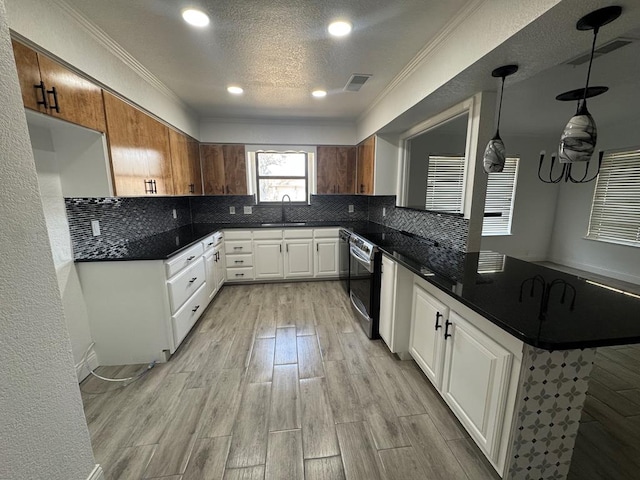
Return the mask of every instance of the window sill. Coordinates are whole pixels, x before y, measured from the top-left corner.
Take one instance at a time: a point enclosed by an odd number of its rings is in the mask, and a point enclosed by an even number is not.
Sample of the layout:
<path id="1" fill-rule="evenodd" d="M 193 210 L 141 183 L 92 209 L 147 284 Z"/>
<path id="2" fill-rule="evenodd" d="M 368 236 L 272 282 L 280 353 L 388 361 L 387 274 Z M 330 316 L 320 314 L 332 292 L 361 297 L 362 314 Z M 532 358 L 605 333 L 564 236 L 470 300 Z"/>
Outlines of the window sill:
<path id="1" fill-rule="evenodd" d="M 498 237 L 505 236 L 503 237 L 513 236 L 513 234 L 511 233 L 495 233 L 491 234 L 483 234 L 480 236 L 485 237 Z"/>
<path id="2" fill-rule="evenodd" d="M 597 238 L 586 236 L 584 236 L 583 239 L 591 241 L 606 243 L 619 245 L 628 247 L 632 247 L 639 248 L 640 246 L 640 242 L 632 242 L 620 240 L 604 238 Z"/>

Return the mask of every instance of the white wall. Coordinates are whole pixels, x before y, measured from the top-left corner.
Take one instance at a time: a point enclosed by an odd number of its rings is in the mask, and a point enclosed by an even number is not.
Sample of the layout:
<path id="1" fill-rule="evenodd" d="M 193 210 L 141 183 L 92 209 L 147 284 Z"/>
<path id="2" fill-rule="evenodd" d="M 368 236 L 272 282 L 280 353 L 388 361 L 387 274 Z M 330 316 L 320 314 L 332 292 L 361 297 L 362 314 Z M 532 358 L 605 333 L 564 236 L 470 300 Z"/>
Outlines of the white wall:
<path id="1" fill-rule="evenodd" d="M 40 194 L 42 201 L 49 240 L 66 322 L 71 344 L 74 361 L 79 381 L 88 376 L 88 370 L 81 365 L 81 361 L 92 340 L 89 328 L 88 315 L 74 260 L 70 234 L 63 196 L 63 186 L 60 173 L 60 156 L 54 148 L 55 141 L 49 129 L 29 125 L 29 130 L 38 179 Z M 96 368 L 95 356 L 91 356 L 92 367 Z"/>
<path id="2" fill-rule="evenodd" d="M 0 83 L 4 92 L 0 97 L 0 160 L 2 167 L 0 178 L 0 247 L 0 386 L 0 478 L 27 480 L 86 480 L 95 466 L 78 386 L 51 253 L 48 244 L 45 220 L 39 195 L 37 179 L 7 25 L 4 0 L 0 0 Z"/>
<path id="3" fill-rule="evenodd" d="M 538 179 L 537 171 L 539 162 L 539 154 L 542 149 L 552 153 L 557 146 L 558 138 L 552 137 L 516 136 L 503 134 L 502 137 L 506 147 L 508 156 L 516 156 L 520 158 L 516 186 L 516 192 L 512 223 L 512 234 L 504 236 L 483 236 L 481 246 L 482 250 L 493 250 L 515 257 L 530 261 L 541 261 L 547 259 L 554 225 L 556 204 L 559 188 L 557 184 L 545 184 Z M 546 164 L 548 168 L 549 157 Z"/>
<path id="4" fill-rule="evenodd" d="M 399 159 L 400 149 L 399 144 L 400 140 L 398 135 L 376 135 L 375 156 L 374 179 L 374 195 L 398 195 L 397 188 L 397 182 Z"/>
<path id="5" fill-rule="evenodd" d="M 550 261 L 605 275 L 622 280 L 640 284 L 640 248 L 584 239 L 587 231 L 595 185 L 595 181 L 587 184 L 579 184 L 563 183 L 560 188 L 550 253 Z M 613 125 L 599 126 L 597 150 L 640 146 L 640 120 L 635 122 Z M 596 154 L 593 159 L 597 161 Z"/>
<path id="6" fill-rule="evenodd" d="M 354 123 L 335 121 L 319 121 L 315 122 L 310 120 L 298 121 L 293 120 L 287 121 L 274 119 L 270 120 L 253 120 L 219 119 L 206 118 L 201 120 L 199 137 L 201 142 L 218 143 L 226 143 L 300 145 L 356 145 L 356 131 Z"/>
<path id="7" fill-rule="evenodd" d="M 107 47 L 105 43 L 98 40 L 101 32 L 87 28 L 69 9 L 68 5 L 62 0 L 6 0 L 9 25 L 12 30 L 115 91 L 179 129 L 197 138 L 198 134 L 198 117 L 172 93 L 163 91 L 137 73 L 113 52 L 118 48 L 115 44 Z"/>

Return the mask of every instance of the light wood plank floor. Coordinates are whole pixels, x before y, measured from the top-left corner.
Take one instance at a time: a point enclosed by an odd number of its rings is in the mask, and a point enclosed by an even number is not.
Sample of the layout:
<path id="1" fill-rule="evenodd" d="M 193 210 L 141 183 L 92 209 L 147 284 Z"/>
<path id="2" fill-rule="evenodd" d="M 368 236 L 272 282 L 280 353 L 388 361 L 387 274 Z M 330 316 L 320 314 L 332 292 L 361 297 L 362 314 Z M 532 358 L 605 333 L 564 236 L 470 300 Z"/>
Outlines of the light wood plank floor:
<path id="1" fill-rule="evenodd" d="M 89 378 L 80 385 L 96 460 L 104 467 L 107 480 L 169 479 L 174 480 L 242 479 L 405 480 L 415 479 L 496 480 L 497 475 L 413 361 L 398 361 L 381 341 L 369 341 L 353 319 L 347 298 L 337 281 L 303 283 L 227 286 L 218 295 L 169 363 L 155 366 L 145 377 L 124 387 Z M 101 367 L 99 371 L 109 376 L 127 377 L 141 367 L 139 366 Z M 636 397 L 626 387 L 624 399 L 630 404 Z M 591 438 L 599 432 L 592 428 Z"/>

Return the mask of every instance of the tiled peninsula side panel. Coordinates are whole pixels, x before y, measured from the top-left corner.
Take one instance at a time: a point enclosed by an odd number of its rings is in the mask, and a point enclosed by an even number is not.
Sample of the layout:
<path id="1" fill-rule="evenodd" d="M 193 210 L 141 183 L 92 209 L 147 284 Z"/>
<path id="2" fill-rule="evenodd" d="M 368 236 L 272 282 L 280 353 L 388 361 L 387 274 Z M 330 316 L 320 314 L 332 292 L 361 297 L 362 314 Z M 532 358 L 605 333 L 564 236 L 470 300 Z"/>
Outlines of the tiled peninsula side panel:
<path id="1" fill-rule="evenodd" d="M 572 456 L 596 351 L 595 349 L 558 350 L 552 352 L 525 345 L 513 428 L 511 450 L 507 459 L 505 480 L 559 480 L 566 479 L 569 471 Z"/>
<path id="2" fill-rule="evenodd" d="M 191 216 L 188 197 L 110 197 L 106 198 L 96 197 L 94 198 L 66 198 L 65 202 L 74 254 L 77 258 L 90 257 L 97 254 L 105 254 L 118 251 L 128 242 L 191 224 Z M 99 220 L 101 233 L 98 237 L 92 235 L 91 220 Z M 175 209 L 177 218 L 173 219 L 173 209 Z"/>
<path id="3" fill-rule="evenodd" d="M 193 223 L 273 223 L 282 221 L 282 205 L 255 205 L 255 196 L 247 195 L 245 196 L 214 196 L 190 197 L 191 208 Z M 368 207 L 369 197 L 356 195 L 312 195 L 310 205 L 284 204 L 285 222 L 336 221 L 358 222 L 368 220 Z M 252 214 L 243 214 L 243 206 L 252 206 Z M 353 205 L 355 211 L 349 214 L 349 205 Z M 230 214 L 230 206 L 235 208 L 235 214 Z"/>
<path id="4" fill-rule="evenodd" d="M 466 252 L 469 226 L 469 221 L 461 216 L 400 208 L 395 208 L 395 196 L 379 196 L 370 198 L 369 213 L 369 220 L 399 230 L 403 230 L 428 239 L 436 241 L 446 248 Z M 387 210 L 383 217 L 383 208 Z"/>

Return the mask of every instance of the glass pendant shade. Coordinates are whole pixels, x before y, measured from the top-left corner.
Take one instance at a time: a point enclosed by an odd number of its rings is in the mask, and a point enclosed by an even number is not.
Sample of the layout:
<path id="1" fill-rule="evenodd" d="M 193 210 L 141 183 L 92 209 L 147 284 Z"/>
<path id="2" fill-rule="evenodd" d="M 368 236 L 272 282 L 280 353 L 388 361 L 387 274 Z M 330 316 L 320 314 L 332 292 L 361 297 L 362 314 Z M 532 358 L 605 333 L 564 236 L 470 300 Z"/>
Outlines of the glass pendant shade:
<path id="1" fill-rule="evenodd" d="M 558 159 L 560 163 L 588 162 L 591 158 L 594 152 L 597 141 L 597 128 L 593 118 L 587 109 L 586 102 L 582 102 L 580 109 L 568 122 L 562 134 L 559 145 L 558 154 Z"/>
<path id="2" fill-rule="evenodd" d="M 483 166 L 486 173 L 502 172 L 505 164 L 505 154 L 506 152 L 504 143 L 497 132 L 495 136 L 489 141 L 484 152 L 483 162 Z"/>

